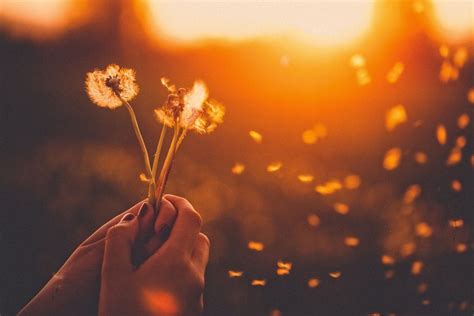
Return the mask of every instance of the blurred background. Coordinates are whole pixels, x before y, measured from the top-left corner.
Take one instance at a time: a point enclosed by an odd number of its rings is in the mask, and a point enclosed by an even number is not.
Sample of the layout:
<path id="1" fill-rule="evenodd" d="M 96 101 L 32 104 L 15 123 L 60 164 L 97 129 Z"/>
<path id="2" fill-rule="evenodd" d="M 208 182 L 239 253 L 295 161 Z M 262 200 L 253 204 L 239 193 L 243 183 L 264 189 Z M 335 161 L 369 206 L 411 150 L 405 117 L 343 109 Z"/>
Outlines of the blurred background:
<path id="1" fill-rule="evenodd" d="M 167 91 L 159 83 L 163 75 L 179 86 L 191 86 L 195 79 L 205 80 L 212 96 L 227 106 L 225 122 L 210 136 L 191 135 L 185 140 L 174 165 L 167 191 L 188 198 L 204 217 L 203 231 L 211 238 L 212 250 L 207 274 L 205 315 L 421 315 L 471 314 L 474 309 L 473 284 L 474 157 L 473 148 L 474 73 L 474 2 L 458 0 L 266 2 L 258 1 L 58 0 L 2 0 L 0 4 L 0 146 L 2 211 L 0 237 L 0 315 L 13 315 L 39 290 L 78 245 L 100 225 L 144 197 L 147 189 L 138 176 L 144 169 L 127 112 L 122 108 L 113 111 L 92 105 L 84 90 L 85 73 L 112 63 L 136 70 L 141 92 L 133 102 L 149 149 L 154 148 L 161 128 L 151 113 L 166 100 Z"/>

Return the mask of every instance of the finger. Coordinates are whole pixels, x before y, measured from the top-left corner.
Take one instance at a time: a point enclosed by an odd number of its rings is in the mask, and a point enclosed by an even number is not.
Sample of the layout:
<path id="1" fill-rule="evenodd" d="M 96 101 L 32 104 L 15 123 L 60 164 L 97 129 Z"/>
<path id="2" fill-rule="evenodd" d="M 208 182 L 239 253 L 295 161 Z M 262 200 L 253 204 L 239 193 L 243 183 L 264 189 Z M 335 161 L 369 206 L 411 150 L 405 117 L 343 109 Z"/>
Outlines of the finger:
<path id="1" fill-rule="evenodd" d="M 145 246 L 145 250 L 147 257 L 155 253 L 168 238 L 177 216 L 177 211 L 173 204 L 166 199 L 162 199 L 160 210 L 154 226 L 155 233 L 148 241 Z"/>
<path id="2" fill-rule="evenodd" d="M 150 238 L 150 237 L 153 233 L 154 221 L 154 214 L 152 205 L 147 202 L 146 202 L 144 203 L 143 203 L 138 213 L 137 212 L 137 217 L 139 224 L 139 232 L 137 238 L 138 241 L 144 241 Z"/>
<path id="3" fill-rule="evenodd" d="M 194 248 L 194 244 L 202 225 L 202 218 L 194 209 L 192 205 L 185 199 L 174 195 L 166 195 L 165 198 L 173 204 L 177 210 L 177 217 L 169 238 L 167 244 L 164 246 L 171 248 L 187 252 L 191 254 Z"/>
<path id="4" fill-rule="evenodd" d="M 199 233 L 196 240 L 195 247 L 192 253 L 192 260 L 201 273 L 204 274 L 208 262 L 209 256 L 210 246 L 210 242 L 207 236 L 202 233 Z"/>
<path id="5" fill-rule="evenodd" d="M 96 242 L 101 239 L 105 238 L 106 235 L 108 230 L 113 226 L 119 223 L 119 222 L 123 216 L 127 213 L 131 213 L 135 215 L 137 215 L 138 212 L 141 206 L 146 200 L 140 202 L 136 204 L 126 211 L 125 211 L 118 215 L 113 218 L 97 230 L 82 243 L 81 246 L 85 246 L 92 243 Z"/>
<path id="6" fill-rule="evenodd" d="M 140 265 L 147 257 L 145 246 L 147 242 L 154 234 L 154 211 L 152 205 L 148 203 L 143 203 L 137 215 L 138 222 L 139 226 L 138 234 L 132 252 L 132 263 L 136 266 Z"/>
<path id="7" fill-rule="evenodd" d="M 102 270 L 103 276 L 113 278 L 118 273 L 122 273 L 131 272 L 133 268 L 131 257 L 133 244 L 137 236 L 139 224 L 135 215 L 131 213 L 127 213 L 118 224 L 110 228 L 107 233 L 106 238 Z"/>

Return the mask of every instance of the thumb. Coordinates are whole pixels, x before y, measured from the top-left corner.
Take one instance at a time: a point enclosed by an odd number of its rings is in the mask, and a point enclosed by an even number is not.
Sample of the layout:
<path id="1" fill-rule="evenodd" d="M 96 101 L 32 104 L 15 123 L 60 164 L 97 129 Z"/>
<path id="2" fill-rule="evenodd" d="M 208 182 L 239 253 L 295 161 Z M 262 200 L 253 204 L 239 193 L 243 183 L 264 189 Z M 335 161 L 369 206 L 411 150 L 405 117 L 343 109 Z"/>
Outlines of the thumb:
<path id="1" fill-rule="evenodd" d="M 105 278 L 109 277 L 114 278 L 119 273 L 133 272 L 132 257 L 132 248 L 135 240 L 138 234 L 139 226 L 138 221 L 135 215 L 131 213 L 126 213 L 119 223 L 108 230 L 106 237 L 103 264 L 102 269 L 102 273 Z"/>

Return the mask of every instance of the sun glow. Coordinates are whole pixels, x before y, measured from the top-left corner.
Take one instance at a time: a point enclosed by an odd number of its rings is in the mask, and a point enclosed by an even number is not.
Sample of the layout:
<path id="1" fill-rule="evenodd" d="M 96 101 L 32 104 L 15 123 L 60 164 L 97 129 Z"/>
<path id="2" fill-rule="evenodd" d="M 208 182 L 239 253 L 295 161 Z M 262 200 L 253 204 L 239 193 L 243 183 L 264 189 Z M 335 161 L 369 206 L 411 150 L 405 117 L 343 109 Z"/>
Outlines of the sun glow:
<path id="1" fill-rule="evenodd" d="M 457 1 L 433 0 L 434 9 L 436 17 L 441 29 L 441 33 L 454 40 L 465 38 L 469 36 L 474 36 L 474 2 L 470 1 Z"/>
<path id="2" fill-rule="evenodd" d="M 20 1 L 14 0 L 2 0 L 0 6 L 0 19 L 14 27 L 15 32 L 26 33 L 33 33 L 39 36 L 46 36 L 50 33 L 62 30 L 65 26 L 77 12 L 78 7 L 73 8 L 73 4 L 76 4 L 74 0 L 24 0 Z M 38 26 L 41 30 L 34 29 Z"/>
<path id="3" fill-rule="evenodd" d="M 325 1 L 303 2 L 277 1 L 273 2 L 240 0 L 234 1 L 213 1 L 209 2 L 195 1 L 165 1 L 147 0 L 152 22 L 152 27 L 156 29 L 160 36 L 175 41 L 187 42 L 209 38 L 239 40 L 265 36 L 273 38 L 280 36 L 296 37 L 320 45 L 330 45 L 346 43 L 363 34 L 370 26 L 373 10 L 373 0 L 362 0 L 339 2 Z"/>

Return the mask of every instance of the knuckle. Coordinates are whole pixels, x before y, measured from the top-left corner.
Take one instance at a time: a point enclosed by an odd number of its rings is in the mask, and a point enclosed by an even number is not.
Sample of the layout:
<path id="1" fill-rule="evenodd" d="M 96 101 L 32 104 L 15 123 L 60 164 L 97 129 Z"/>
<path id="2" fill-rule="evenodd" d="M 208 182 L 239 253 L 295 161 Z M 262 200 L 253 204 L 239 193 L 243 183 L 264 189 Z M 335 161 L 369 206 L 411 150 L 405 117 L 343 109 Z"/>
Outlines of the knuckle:
<path id="1" fill-rule="evenodd" d="M 198 238 L 201 240 L 202 240 L 203 243 L 207 244 L 207 247 L 210 248 L 210 241 L 208 237 L 208 236 L 202 233 L 200 233 Z"/>
<path id="2" fill-rule="evenodd" d="M 194 225 L 200 228 L 202 225 L 202 218 L 200 214 L 193 209 L 191 208 L 186 208 L 186 213 L 190 220 L 193 224 Z"/>

